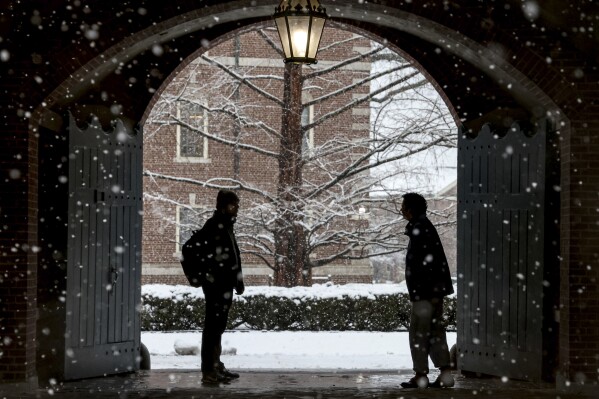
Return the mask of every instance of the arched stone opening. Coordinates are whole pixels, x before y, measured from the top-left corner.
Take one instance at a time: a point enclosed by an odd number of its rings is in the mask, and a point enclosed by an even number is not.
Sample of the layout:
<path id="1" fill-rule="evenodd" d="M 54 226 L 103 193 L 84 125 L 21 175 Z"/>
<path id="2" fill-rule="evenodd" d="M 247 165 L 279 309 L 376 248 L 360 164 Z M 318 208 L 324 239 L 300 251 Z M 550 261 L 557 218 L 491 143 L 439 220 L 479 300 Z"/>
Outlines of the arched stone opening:
<path id="1" fill-rule="evenodd" d="M 278 55 L 266 52 L 271 48 L 265 40 L 263 44 L 260 38 L 268 32 L 262 32 L 258 35 L 243 34 L 266 27 L 262 24 L 242 28 L 211 42 L 210 48 L 201 48 L 180 64 L 185 70 L 178 69 L 166 80 L 158 91 L 154 100 L 164 92 L 165 96 L 158 106 L 154 107 L 154 103 L 150 104 L 144 116 L 144 133 L 150 136 L 146 142 L 144 149 L 148 155 L 143 157 L 148 166 L 144 170 L 147 185 L 144 227 L 148 232 L 148 236 L 144 235 L 146 248 L 153 248 L 144 254 L 144 284 L 161 283 L 186 283 L 177 260 L 173 257 L 178 249 L 177 245 L 170 245 L 166 243 L 175 241 L 184 242 L 183 236 L 190 227 L 181 228 L 180 216 L 186 218 L 188 225 L 191 221 L 187 215 L 194 214 L 194 222 L 199 224 L 195 228 L 200 228 L 207 211 L 212 210 L 212 197 L 218 185 L 218 178 L 223 178 L 223 187 L 237 185 L 239 173 L 229 169 L 235 169 L 226 160 L 234 155 L 229 155 L 229 147 L 222 145 L 225 138 L 232 140 L 227 134 L 226 122 L 221 119 L 217 110 L 226 105 L 233 108 L 237 105 L 242 108 L 243 100 L 218 102 L 216 98 L 225 93 L 211 88 L 211 81 L 223 90 L 228 89 L 220 80 L 229 75 L 248 74 L 245 79 L 231 78 L 247 90 L 243 96 L 246 102 L 249 90 L 254 98 L 247 107 L 263 107 L 261 112 L 243 111 L 244 125 L 259 123 L 279 132 L 281 120 L 279 104 L 271 98 L 282 96 L 282 88 L 278 86 L 283 77 L 284 64 Z M 312 141 L 318 135 L 318 145 L 332 153 L 337 138 L 351 137 L 355 148 L 362 148 L 368 145 L 376 146 L 372 142 L 360 141 L 368 137 L 369 129 L 371 135 L 380 134 L 389 127 L 387 122 L 381 122 L 377 112 L 370 112 L 368 103 L 358 102 L 352 105 L 352 100 L 360 96 L 366 96 L 370 91 L 371 82 L 369 74 L 383 74 L 385 69 L 383 60 L 391 59 L 395 66 L 402 65 L 400 70 L 409 70 L 417 75 L 414 79 L 413 86 L 400 83 L 401 72 L 397 71 L 397 80 L 393 90 L 399 92 L 405 89 L 407 93 L 423 91 L 418 98 L 427 97 L 438 111 L 431 111 L 430 119 L 440 118 L 448 123 L 446 127 L 444 122 L 435 128 L 431 128 L 432 132 L 444 131 L 448 133 L 431 133 L 432 140 L 441 140 L 444 144 L 429 152 L 423 149 L 414 149 L 414 153 L 424 154 L 436 165 L 434 153 L 441 152 L 438 148 L 446 146 L 449 139 L 454 147 L 457 134 L 457 127 L 454 121 L 455 110 L 448 112 L 430 79 L 421 75 L 426 73 L 414 60 L 410 61 L 411 66 L 407 69 L 408 64 L 405 60 L 409 58 L 405 53 L 400 56 L 401 50 L 392 46 L 388 47 L 390 54 L 381 55 L 380 59 L 375 56 L 357 60 L 359 55 L 373 51 L 375 45 L 371 42 L 380 43 L 384 42 L 380 37 L 345 24 L 341 25 L 331 21 L 327 27 L 323 36 L 323 51 L 316 66 L 303 68 L 303 75 L 317 74 L 320 70 L 329 71 L 323 75 L 318 75 L 318 80 L 305 83 L 306 88 L 302 90 L 304 96 L 310 96 L 309 92 L 313 91 L 315 97 L 322 97 L 308 108 L 315 119 L 325 118 L 317 124 L 317 133 L 312 129 Z M 390 219 L 381 229 L 397 231 L 402 230 L 404 226 L 400 218 L 391 211 L 394 207 L 398 210 L 400 196 L 397 189 L 389 189 L 389 184 L 385 186 L 388 190 L 389 201 L 385 206 L 364 199 L 360 194 L 353 192 L 350 186 L 361 185 L 354 182 L 346 186 L 342 185 L 343 180 L 334 187 L 324 191 L 329 192 L 338 188 L 343 191 L 343 199 L 327 212 L 327 206 L 313 206 L 315 199 L 305 194 L 304 207 L 301 213 L 305 218 L 307 236 L 316 236 L 325 235 L 325 229 L 320 230 L 313 221 L 330 219 L 334 213 L 338 215 L 331 224 L 340 226 L 345 223 L 354 223 L 357 229 L 357 222 L 351 222 L 352 219 L 371 219 L 369 232 L 381 231 L 372 227 L 377 225 L 376 219 Z M 251 234 L 247 233 L 249 227 L 241 223 L 237 223 L 237 231 L 247 236 L 269 235 L 274 227 L 257 216 L 252 217 L 247 213 L 256 212 L 260 208 L 253 203 L 263 201 L 265 206 L 270 206 L 277 198 L 277 192 L 273 189 L 277 183 L 277 165 L 271 165 L 269 157 L 261 157 L 259 151 L 250 158 L 255 160 L 251 163 L 247 157 L 254 153 L 244 145 L 251 144 L 253 148 L 258 147 L 262 150 L 279 151 L 279 143 L 274 147 L 265 146 L 264 141 L 278 143 L 280 138 L 275 135 L 268 138 L 260 136 L 262 132 L 258 131 L 253 134 L 262 137 L 254 142 L 248 139 L 239 151 L 241 158 L 245 158 L 243 168 L 248 173 L 243 173 L 240 192 L 248 197 L 242 198 L 244 220 L 252 220 L 264 230 L 258 230 Z M 305 278 L 300 282 L 304 284 L 320 283 L 330 281 L 336 283 L 370 283 L 375 278 L 381 278 L 370 263 L 372 258 L 363 255 L 363 251 L 356 249 L 352 256 L 347 256 L 334 250 L 332 242 L 328 241 L 331 250 L 325 258 L 326 239 L 321 239 L 318 245 L 312 245 L 306 240 L 306 245 L 312 261 L 304 262 Z M 205 128 L 209 130 L 219 131 L 220 137 L 205 137 L 201 145 L 209 156 L 202 154 L 190 160 L 179 158 L 176 151 L 178 144 L 178 136 L 185 126 L 177 126 L 177 118 L 165 111 L 162 117 L 157 118 L 155 110 L 152 117 L 149 116 L 151 108 L 171 109 L 170 113 L 176 112 L 173 103 L 191 107 L 194 100 L 199 102 L 199 97 L 212 104 L 204 112 L 202 119 L 210 121 Z M 274 278 L 277 268 L 272 261 L 273 253 L 263 248 L 269 248 L 268 242 L 264 241 L 247 247 L 252 253 L 259 252 L 262 256 L 249 256 L 244 262 L 244 274 L 250 285 L 264 285 L 279 284 Z M 439 195 L 438 191 L 455 182 L 455 167 L 456 155 L 452 151 L 452 160 L 446 161 L 448 165 L 441 163 L 440 168 L 451 166 L 454 178 L 446 177 L 444 181 L 428 184 L 422 183 L 426 178 L 422 176 L 405 177 L 409 173 L 407 168 L 401 175 L 395 171 L 395 165 L 386 170 L 387 180 L 392 180 L 392 174 L 398 180 L 412 180 L 410 191 L 424 191 L 425 196 L 434 198 Z M 450 195 L 446 193 L 435 199 L 433 203 L 443 202 L 444 206 L 436 205 L 433 212 L 439 220 L 446 219 L 455 220 L 454 215 L 447 215 L 448 202 L 455 203 L 454 190 Z M 301 167 L 304 175 L 316 176 L 320 168 L 326 169 L 325 163 L 332 162 L 324 156 L 316 162 L 307 155 L 305 164 Z M 455 275 L 455 225 L 452 229 L 448 227 L 444 235 L 451 267 Z M 401 256 L 397 255 L 388 267 L 396 283 L 403 279 L 403 273 Z M 363 241 L 376 246 L 376 239 L 362 231 L 356 231 L 355 236 L 348 241 L 357 246 Z M 202 55 L 209 50 L 219 63 L 224 63 L 216 71 L 214 75 L 207 73 L 210 56 L 202 59 Z M 410 119 L 414 124 L 411 130 L 428 129 L 426 116 L 416 117 L 415 111 Z M 269 96 L 264 95 L 268 100 L 262 98 L 256 86 L 260 86 L 266 76 L 273 76 L 266 87 Z M 351 201 L 346 198 L 352 198 L 356 203 L 362 201 L 365 207 L 361 210 L 366 214 L 359 217 L 357 208 L 352 210 Z M 254 90 L 249 89 L 241 82 L 252 81 L 252 75 L 260 75 L 259 83 L 253 83 Z M 309 192 L 310 187 L 325 183 L 326 179 L 318 183 L 306 180 L 305 190 Z M 357 149 L 355 154 L 349 155 L 352 150 L 343 147 L 340 151 L 348 154 L 348 159 L 359 155 Z M 400 245 L 401 239 L 387 240 L 386 245 Z M 324 82 L 331 86 L 340 85 L 334 90 L 326 88 L 316 89 L 311 86 L 328 86 Z M 402 106 L 388 106 L 398 108 L 397 112 L 383 112 L 392 115 L 401 115 Z M 339 226 L 326 230 L 326 234 L 333 237 Z M 285 233 L 274 233 L 269 242 L 274 242 Z M 258 169 L 271 171 L 263 176 L 259 170 L 250 171 L 257 165 L 261 165 Z M 247 126 L 241 128 L 243 136 L 248 136 L 250 130 Z M 340 71 L 333 72 L 329 69 L 338 62 Z M 328 204 L 333 199 L 321 197 L 321 203 Z M 372 186 L 373 191 L 385 191 L 381 186 Z M 329 175 L 336 175 L 333 171 L 335 167 L 329 164 Z M 397 230 L 390 227 L 387 223 L 398 223 Z M 342 111 L 344 116 L 326 117 Z M 414 106 L 405 100 L 405 109 Z M 221 148 L 222 155 L 217 154 L 214 148 Z M 341 221 L 341 215 L 347 213 L 346 221 Z M 370 123 L 372 119 L 380 120 L 376 125 Z M 336 51 L 330 48 L 338 41 Z M 358 71 L 365 72 L 365 76 L 359 77 Z M 191 59 L 197 61 L 189 68 L 185 67 L 192 63 Z M 268 194 L 262 198 L 260 194 L 262 190 Z M 397 135 L 405 133 L 398 128 Z M 430 170 L 431 175 L 435 174 L 433 166 Z M 341 61 L 352 62 L 345 66 Z M 421 182 L 417 189 L 415 185 L 416 181 Z M 382 81 L 390 81 L 390 78 L 382 78 Z M 204 92 L 212 93 L 204 98 Z M 403 154 L 410 159 L 414 155 Z M 381 266 L 384 261 L 380 259 L 378 265 Z M 357 166 L 352 166 L 348 170 L 354 170 Z M 319 164 L 319 168 L 314 168 L 315 163 Z M 390 71 L 385 71 L 390 75 L 395 75 Z M 422 175 L 430 172 L 422 170 Z M 338 248 L 348 248 L 348 244 Z M 412 163 L 420 165 L 419 160 Z M 164 123 L 167 118 L 172 122 Z M 395 117 L 388 116 L 387 121 Z M 399 121 L 404 121 L 401 117 L 397 117 Z M 331 96 L 330 100 L 322 99 Z M 397 149 L 398 156 L 402 151 Z M 451 175 L 451 171 L 443 174 Z M 365 185 L 373 183 L 362 182 Z M 271 29 L 270 34 L 276 33 Z M 374 87 L 384 83 L 377 83 Z M 397 148 L 404 146 L 397 144 Z M 455 206 L 451 212 L 455 213 Z M 446 196 L 453 197 L 447 200 Z M 188 167 L 182 168 L 186 163 Z M 258 47 L 262 43 L 264 47 Z"/>

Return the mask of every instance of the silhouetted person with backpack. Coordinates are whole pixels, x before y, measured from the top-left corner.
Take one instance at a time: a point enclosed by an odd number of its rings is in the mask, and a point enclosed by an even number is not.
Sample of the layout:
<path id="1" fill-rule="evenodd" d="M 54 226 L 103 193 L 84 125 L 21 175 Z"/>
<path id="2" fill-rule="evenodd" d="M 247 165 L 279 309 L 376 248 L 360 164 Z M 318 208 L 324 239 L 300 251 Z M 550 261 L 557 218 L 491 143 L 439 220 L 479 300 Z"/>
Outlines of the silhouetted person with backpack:
<path id="1" fill-rule="evenodd" d="M 208 219 L 202 229 L 194 232 L 192 236 L 184 245 L 182 250 L 183 256 L 182 261 L 185 273 L 192 286 L 201 286 L 204 293 L 206 305 L 204 327 L 202 334 L 201 357 L 202 383 L 216 383 L 223 382 L 240 377 L 237 373 L 228 370 L 220 360 L 222 348 L 221 339 L 227 325 L 228 315 L 232 302 L 233 290 L 240 296 L 244 291 L 244 287 L 239 248 L 237 244 L 233 227 L 236 220 L 239 207 L 239 198 L 233 191 L 221 190 L 217 194 L 216 209 L 212 217 Z"/>
<path id="2" fill-rule="evenodd" d="M 401 208 L 402 215 L 408 222 L 404 233 L 409 237 L 409 244 L 407 249 L 405 270 L 407 287 L 412 306 L 410 318 L 409 335 L 409 340 L 415 376 L 409 380 L 400 384 L 405 388 L 424 388 L 428 387 L 445 388 L 454 387 L 454 380 L 451 372 L 450 355 L 444 326 L 442 326 L 444 297 L 454 292 L 447 260 L 443 248 L 440 238 L 435 227 L 426 216 L 427 206 L 426 200 L 420 195 L 415 193 L 408 193 L 403 195 L 403 202 Z M 441 373 L 437 379 L 429 385 L 428 374 L 429 370 L 428 361 L 429 355 L 436 368 L 440 368 Z"/>

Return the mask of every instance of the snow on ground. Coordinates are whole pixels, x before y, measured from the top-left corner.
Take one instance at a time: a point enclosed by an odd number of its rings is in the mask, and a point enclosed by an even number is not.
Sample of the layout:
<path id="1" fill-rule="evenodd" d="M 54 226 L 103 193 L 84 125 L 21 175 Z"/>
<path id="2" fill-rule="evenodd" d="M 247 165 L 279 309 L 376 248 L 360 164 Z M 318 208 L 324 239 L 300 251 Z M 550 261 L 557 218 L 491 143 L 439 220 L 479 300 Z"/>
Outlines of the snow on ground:
<path id="1" fill-rule="evenodd" d="M 223 336 L 223 353 L 222 360 L 230 369 L 245 370 L 267 369 L 322 370 L 388 370 L 411 369 L 412 365 L 409 348 L 407 332 L 285 332 L 251 331 L 227 331 Z M 199 348 L 201 344 L 201 331 L 194 332 L 142 332 L 141 339 L 150 352 L 152 369 L 200 369 Z M 448 346 L 455 344 L 456 332 L 447 332 Z M 180 352 L 195 353 L 188 355 L 178 355 L 176 349 Z"/>
<path id="2" fill-rule="evenodd" d="M 223 353 L 222 360 L 229 368 L 237 370 L 291 370 L 388 370 L 411 369 L 412 365 L 407 332 L 360 332 L 356 331 L 338 332 L 281 332 L 234 330 L 225 332 L 223 336 Z M 187 331 L 185 332 L 142 332 L 141 339 L 150 352 L 152 369 L 200 369 L 199 349 L 201 344 L 201 331 Z M 256 286 L 249 286 L 242 297 L 260 294 L 294 298 L 316 297 L 367 296 L 408 292 L 404 284 L 350 284 L 344 285 L 316 284 L 311 287 L 297 287 L 291 288 Z M 166 298 L 175 298 L 184 294 L 203 296 L 202 289 L 179 285 L 143 285 L 141 293 Z M 449 348 L 456 342 L 456 332 L 448 332 L 447 336 Z"/>

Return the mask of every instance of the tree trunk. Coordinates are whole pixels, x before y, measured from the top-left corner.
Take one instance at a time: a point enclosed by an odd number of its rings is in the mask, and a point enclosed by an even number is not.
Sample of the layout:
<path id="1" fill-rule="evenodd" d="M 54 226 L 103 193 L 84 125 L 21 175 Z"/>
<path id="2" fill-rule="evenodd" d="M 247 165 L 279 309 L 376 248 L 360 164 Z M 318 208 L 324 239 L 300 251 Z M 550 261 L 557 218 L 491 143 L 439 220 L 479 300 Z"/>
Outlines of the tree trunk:
<path id="1" fill-rule="evenodd" d="M 302 150 L 303 134 L 301 124 L 302 100 L 301 96 L 302 90 L 302 65 L 289 63 L 285 65 L 284 84 L 284 104 L 282 118 L 282 136 L 280 145 L 278 191 L 279 205 L 276 225 L 275 244 L 276 256 L 275 260 L 274 285 L 289 287 L 309 284 L 311 280 L 311 273 L 307 266 L 306 234 L 302 224 L 303 218 L 303 205 L 301 199 L 302 181 Z"/>
<path id="2" fill-rule="evenodd" d="M 233 175 L 235 180 L 240 180 L 240 150 L 239 145 L 236 144 L 233 149 Z M 235 72 L 239 73 L 239 61 L 241 49 L 241 43 L 240 36 L 236 35 L 234 39 L 234 57 L 235 63 L 234 68 Z M 241 129 L 240 120 L 237 114 L 234 121 L 234 135 L 236 143 L 238 143 L 240 135 Z M 234 90 L 233 97 L 235 104 L 239 104 L 240 100 L 240 92 L 241 88 L 240 85 Z"/>

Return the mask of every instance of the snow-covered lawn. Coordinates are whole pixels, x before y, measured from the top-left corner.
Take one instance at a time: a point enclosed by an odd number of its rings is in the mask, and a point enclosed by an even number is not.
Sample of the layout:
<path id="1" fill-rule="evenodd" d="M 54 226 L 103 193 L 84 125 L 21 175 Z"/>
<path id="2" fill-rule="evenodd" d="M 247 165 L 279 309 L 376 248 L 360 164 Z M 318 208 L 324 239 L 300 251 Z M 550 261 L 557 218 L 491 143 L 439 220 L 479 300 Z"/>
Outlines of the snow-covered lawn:
<path id="1" fill-rule="evenodd" d="M 388 370 L 411 369 L 412 365 L 409 348 L 407 332 L 274 332 L 250 331 L 227 331 L 223 336 L 223 361 L 229 368 L 238 370 L 279 369 L 312 370 L 316 369 L 329 370 Z M 142 332 L 141 338 L 151 354 L 152 369 L 200 369 L 199 347 L 201 343 L 201 332 Z M 456 332 L 448 332 L 447 336 L 450 347 L 456 342 Z M 180 355 L 176 352 L 186 353 L 197 353 L 188 355 Z"/>
<path id="2" fill-rule="evenodd" d="M 239 370 L 265 369 L 328 370 L 334 369 L 345 370 L 387 370 L 412 369 L 407 332 L 362 332 L 358 331 L 326 332 L 284 331 L 280 332 L 235 330 L 226 332 L 223 336 L 223 361 L 229 368 Z M 201 330 L 191 332 L 142 332 L 141 339 L 150 352 L 152 369 L 200 369 L 199 349 L 201 344 Z M 316 284 L 311 287 L 296 287 L 292 288 L 253 286 L 247 287 L 245 294 L 241 297 L 260 294 L 294 298 L 315 297 L 336 297 L 344 295 L 370 297 L 376 295 L 400 293 L 408 292 L 404 284 L 358 284 L 334 285 L 330 284 Z M 202 289 L 186 286 L 156 285 L 144 285 L 142 289 L 142 293 L 165 298 L 176 298 L 183 294 L 203 297 Z M 456 332 L 447 333 L 449 347 L 456 343 Z"/>

